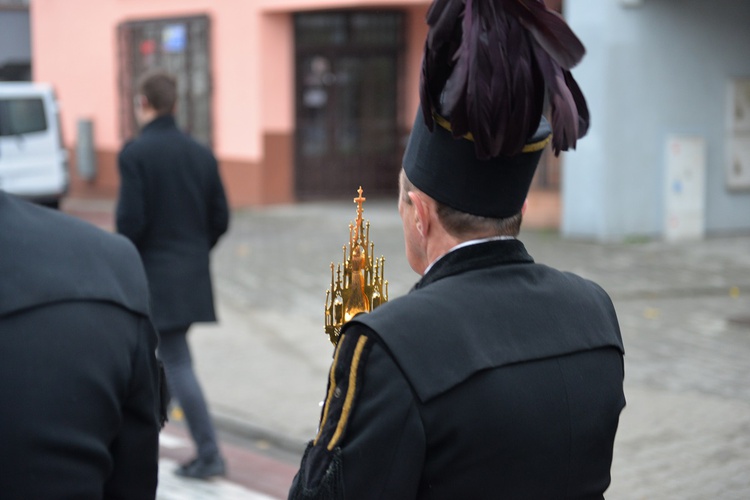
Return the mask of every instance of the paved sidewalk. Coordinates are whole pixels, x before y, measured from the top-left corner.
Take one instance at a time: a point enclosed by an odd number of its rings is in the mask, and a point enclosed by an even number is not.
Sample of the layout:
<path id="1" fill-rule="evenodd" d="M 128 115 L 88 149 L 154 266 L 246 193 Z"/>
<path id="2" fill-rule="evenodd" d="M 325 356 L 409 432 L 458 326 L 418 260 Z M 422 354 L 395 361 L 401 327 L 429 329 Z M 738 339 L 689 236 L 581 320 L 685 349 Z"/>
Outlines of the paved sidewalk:
<path id="1" fill-rule="evenodd" d="M 675 244 L 656 242 L 601 244 L 563 240 L 554 232 L 524 230 L 521 238 L 536 261 L 575 272 L 599 282 L 612 296 L 620 318 L 626 349 L 626 394 L 629 404 L 623 413 L 614 454 L 613 481 L 607 499 L 750 499 L 750 346 L 750 324 L 735 320 L 750 317 L 750 235 L 707 239 L 699 242 Z M 196 366 L 220 428 L 230 430 L 300 454 L 305 443 L 315 432 L 333 349 L 323 331 L 323 304 L 330 277 L 330 263 L 339 261 L 355 211 L 354 203 L 321 203 L 236 211 L 229 233 L 213 253 L 220 324 L 195 326 L 190 335 Z M 364 206 L 376 255 L 386 255 L 385 276 L 389 281 L 391 298 L 405 293 L 417 279 L 406 263 L 395 201 L 367 201 Z"/>
<path id="2" fill-rule="evenodd" d="M 244 487 L 224 479 L 220 479 L 208 481 L 199 481 L 181 478 L 174 475 L 169 471 L 177 466 L 177 462 L 170 459 L 159 459 L 159 487 L 157 493 L 157 500 L 272 500 L 276 498 Z"/>
<path id="3" fill-rule="evenodd" d="M 296 466 L 279 460 L 269 455 L 269 450 L 264 450 L 263 442 L 238 442 L 221 433 L 223 451 L 228 469 L 226 478 L 216 478 L 206 481 L 180 477 L 173 473 L 178 465 L 192 458 L 194 453 L 192 443 L 184 426 L 170 422 L 160 434 L 160 452 L 159 483 L 157 493 L 157 500 L 265 500 L 286 499 L 290 483 L 296 470 Z"/>

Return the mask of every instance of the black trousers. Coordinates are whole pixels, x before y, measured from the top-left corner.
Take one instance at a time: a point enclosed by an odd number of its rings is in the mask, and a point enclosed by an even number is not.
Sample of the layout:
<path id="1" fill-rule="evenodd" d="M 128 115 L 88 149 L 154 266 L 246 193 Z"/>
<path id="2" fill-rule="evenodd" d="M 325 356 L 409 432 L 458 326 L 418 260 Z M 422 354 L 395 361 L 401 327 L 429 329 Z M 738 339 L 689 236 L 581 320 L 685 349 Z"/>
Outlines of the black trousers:
<path id="1" fill-rule="evenodd" d="M 198 457 L 209 460 L 215 458 L 219 453 L 215 430 L 212 422 L 202 390 L 193 369 L 191 355 L 187 339 L 188 327 L 160 332 L 160 339 L 158 351 L 158 356 L 164 364 L 168 386 L 172 396 L 177 400 L 185 416 L 189 430 L 196 447 Z"/>

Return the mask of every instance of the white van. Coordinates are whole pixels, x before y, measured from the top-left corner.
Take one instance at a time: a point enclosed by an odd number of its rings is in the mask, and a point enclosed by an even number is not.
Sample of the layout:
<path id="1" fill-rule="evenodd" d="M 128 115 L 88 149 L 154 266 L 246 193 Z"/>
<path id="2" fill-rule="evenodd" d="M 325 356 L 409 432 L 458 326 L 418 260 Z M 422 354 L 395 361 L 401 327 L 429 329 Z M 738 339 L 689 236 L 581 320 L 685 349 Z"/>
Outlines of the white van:
<path id="1" fill-rule="evenodd" d="M 67 191 L 69 182 L 68 165 L 68 154 L 63 146 L 60 126 L 58 105 L 52 87 L 46 84 L 25 82 L 0 82 L 0 189 L 7 192 L 53 207 L 58 207 L 61 199 Z"/>

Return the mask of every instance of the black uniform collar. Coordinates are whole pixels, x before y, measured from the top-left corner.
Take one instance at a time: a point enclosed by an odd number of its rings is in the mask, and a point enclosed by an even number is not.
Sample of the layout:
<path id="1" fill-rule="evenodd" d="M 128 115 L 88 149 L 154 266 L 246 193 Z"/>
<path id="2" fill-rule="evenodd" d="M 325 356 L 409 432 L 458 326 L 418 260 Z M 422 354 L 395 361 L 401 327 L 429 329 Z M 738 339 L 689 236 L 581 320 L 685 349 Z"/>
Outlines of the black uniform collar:
<path id="1" fill-rule="evenodd" d="M 523 243 L 515 239 L 501 240 L 489 241 L 463 247 L 454 250 L 441 257 L 415 285 L 412 290 L 419 289 L 443 278 L 471 270 L 505 264 L 514 263 L 534 263 L 533 259 L 527 252 Z"/>
<path id="2" fill-rule="evenodd" d="M 176 126 L 176 121 L 174 116 L 170 114 L 162 115 L 157 117 L 142 127 L 142 132 L 145 132 L 155 130 L 163 130 L 177 127 Z"/>

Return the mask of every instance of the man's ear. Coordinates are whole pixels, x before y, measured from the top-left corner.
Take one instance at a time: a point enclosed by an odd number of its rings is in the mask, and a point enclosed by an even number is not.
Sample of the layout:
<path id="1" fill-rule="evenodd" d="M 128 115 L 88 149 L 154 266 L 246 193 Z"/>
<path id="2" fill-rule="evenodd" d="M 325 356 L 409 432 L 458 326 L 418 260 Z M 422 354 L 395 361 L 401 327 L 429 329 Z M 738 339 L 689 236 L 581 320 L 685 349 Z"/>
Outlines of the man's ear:
<path id="1" fill-rule="evenodd" d="M 144 110 L 153 109 L 148 99 L 145 95 L 141 94 L 138 94 L 136 98 L 138 104 L 140 108 Z"/>
<path id="2" fill-rule="evenodd" d="M 421 236 L 425 236 L 429 232 L 431 219 L 430 217 L 429 200 L 427 199 L 419 193 L 413 191 L 409 191 L 408 195 L 415 209 L 414 213 L 416 229 Z"/>
<path id="3" fill-rule="evenodd" d="M 528 200 L 529 199 L 525 199 L 523 205 L 522 204 L 521 214 L 524 215 L 527 208 Z"/>

